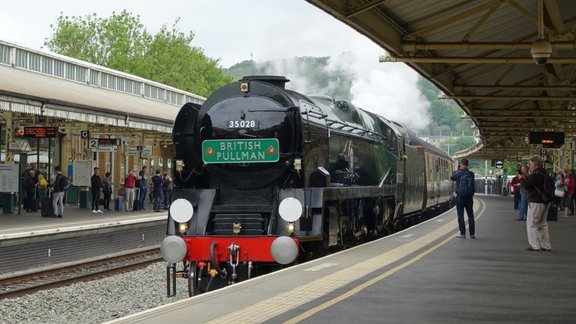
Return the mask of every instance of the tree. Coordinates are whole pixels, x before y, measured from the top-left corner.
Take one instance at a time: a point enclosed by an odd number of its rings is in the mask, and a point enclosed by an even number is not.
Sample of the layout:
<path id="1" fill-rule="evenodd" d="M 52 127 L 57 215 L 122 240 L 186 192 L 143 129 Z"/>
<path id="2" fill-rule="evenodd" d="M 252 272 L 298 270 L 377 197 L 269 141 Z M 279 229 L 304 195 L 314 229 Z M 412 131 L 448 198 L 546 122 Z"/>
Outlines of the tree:
<path id="1" fill-rule="evenodd" d="M 207 96 L 218 88 L 233 80 L 224 74 L 219 66 L 219 60 L 206 57 L 202 49 L 191 45 L 195 35 L 191 32 L 186 34 L 177 30 L 178 18 L 170 30 L 165 24 L 156 35 L 149 34 L 140 21 L 140 17 L 131 14 L 124 10 L 120 14 L 114 13 L 108 18 L 100 18 L 95 14 L 84 17 L 71 17 L 60 15 L 55 26 L 51 25 L 53 33 L 50 39 L 46 39 L 45 44 L 53 52 L 111 68 L 162 83 L 203 96 Z"/>
<path id="2" fill-rule="evenodd" d="M 473 135 L 472 122 L 470 119 L 463 119 L 460 117 L 463 112 L 461 108 L 457 106 L 454 101 L 440 100 L 437 98 L 440 91 L 429 81 L 423 78 L 421 78 L 419 82 L 419 87 L 430 103 L 431 104 L 430 113 L 432 119 L 430 124 L 427 129 L 428 135 L 447 135 L 468 136 Z M 448 128 L 451 132 L 446 132 Z"/>

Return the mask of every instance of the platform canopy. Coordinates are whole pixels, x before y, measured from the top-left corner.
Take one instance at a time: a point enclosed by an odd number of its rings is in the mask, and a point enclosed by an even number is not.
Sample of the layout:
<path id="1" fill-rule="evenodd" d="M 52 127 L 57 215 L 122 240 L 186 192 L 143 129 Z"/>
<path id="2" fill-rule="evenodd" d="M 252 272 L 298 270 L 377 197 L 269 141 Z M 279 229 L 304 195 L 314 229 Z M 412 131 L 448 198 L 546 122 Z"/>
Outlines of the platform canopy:
<path id="1" fill-rule="evenodd" d="M 551 131 L 564 132 L 567 144 L 573 142 L 576 135 L 576 69 L 576 44 L 574 35 L 576 31 L 576 3 L 570 0 L 316 0 L 308 1 L 365 35 L 383 48 L 382 64 L 393 62 L 404 62 L 437 85 L 444 93 L 444 98 L 456 100 L 478 129 L 481 141 L 478 147 L 459 155 L 478 159 L 511 158 L 534 153 L 538 146 L 528 144 L 529 131 Z M 536 64 L 531 53 L 538 55 L 540 64 Z"/>

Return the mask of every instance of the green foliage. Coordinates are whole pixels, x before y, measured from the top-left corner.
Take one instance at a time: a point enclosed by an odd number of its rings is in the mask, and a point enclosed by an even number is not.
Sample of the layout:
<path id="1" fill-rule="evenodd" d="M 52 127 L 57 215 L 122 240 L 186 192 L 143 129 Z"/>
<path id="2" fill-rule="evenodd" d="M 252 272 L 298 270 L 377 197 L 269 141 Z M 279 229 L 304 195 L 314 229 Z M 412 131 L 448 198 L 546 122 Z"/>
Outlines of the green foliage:
<path id="1" fill-rule="evenodd" d="M 266 73 L 263 64 L 258 64 L 252 60 L 246 60 L 236 64 L 227 69 L 224 70 L 224 74 L 229 76 L 235 80 L 241 80 L 244 76 L 261 75 L 265 75 Z"/>
<path id="2" fill-rule="evenodd" d="M 453 101 L 443 100 L 438 100 L 437 97 L 440 92 L 434 84 L 422 77 L 419 82 L 419 86 L 422 92 L 430 102 L 431 106 L 430 110 L 431 122 L 428 127 L 421 132 L 423 135 L 444 136 L 473 136 L 472 121 L 469 119 L 463 119 L 460 117 L 463 113 L 462 109 Z"/>
<path id="3" fill-rule="evenodd" d="M 454 137 L 440 143 L 439 147 L 445 151 L 452 154 L 472 147 L 477 144 L 473 136 L 463 136 L 461 137 Z"/>
<path id="4" fill-rule="evenodd" d="M 136 75 L 200 95 L 206 96 L 223 85 L 230 82 L 231 78 L 223 74 L 219 64 L 219 60 L 206 57 L 201 48 L 190 46 L 195 36 L 192 32 L 186 34 L 178 30 L 177 25 L 179 21 L 177 19 L 170 30 L 165 24 L 156 35 L 150 35 L 140 21 L 140 17 L 131 14 L 124 10 L 120 14 L 114 13 L 108 18 L 100 18 L 95 14 L 84 17 L 71 17 L 60 15 L 55 26 L 51 25 L 53 36 L 45 41 L 45 45 L 54 52 L 117 70 Z"/>

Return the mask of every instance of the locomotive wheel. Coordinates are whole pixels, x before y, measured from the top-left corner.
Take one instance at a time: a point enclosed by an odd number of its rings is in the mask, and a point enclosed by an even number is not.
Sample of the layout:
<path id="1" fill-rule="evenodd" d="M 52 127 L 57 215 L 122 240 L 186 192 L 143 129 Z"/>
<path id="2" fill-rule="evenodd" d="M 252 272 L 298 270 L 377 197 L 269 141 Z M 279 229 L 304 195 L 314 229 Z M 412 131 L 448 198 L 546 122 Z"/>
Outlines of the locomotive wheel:
<path id="1" fill-rule="evenodd" d="M 189 297 L 191 297 L 200 293 L 199 287 L 201 279 L 200 278 L 200 272 L 201 270 L 197 268 L 197 266 L 196 262 L 192 262 L 189 264 L 188 273 L 188 289 Z"/>

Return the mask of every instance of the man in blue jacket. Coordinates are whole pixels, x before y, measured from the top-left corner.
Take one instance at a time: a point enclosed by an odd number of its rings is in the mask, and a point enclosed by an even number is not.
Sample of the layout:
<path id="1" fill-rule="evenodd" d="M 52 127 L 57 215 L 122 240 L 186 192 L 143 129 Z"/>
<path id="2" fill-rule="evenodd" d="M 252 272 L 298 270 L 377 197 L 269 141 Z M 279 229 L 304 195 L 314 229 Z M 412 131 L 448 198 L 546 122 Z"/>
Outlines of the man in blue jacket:
<path id="1" fill-rule="evenodd" d="M 464 211 L 465 209 L 468 216 L 468 221 L 470 238 L 475 239 L 475 225 L 473 209 L 473 196 L 475 192 L 474 183 L 475 176 L 473 172 L 468 169 L 468 159 L 461 159 L 458 164 L 458 170 L 453 173 L 450 179 L 456 182 L 456 208 L 460 233 L 460 238 L 466 238 L 466 230 L 464 218 Z"/>

